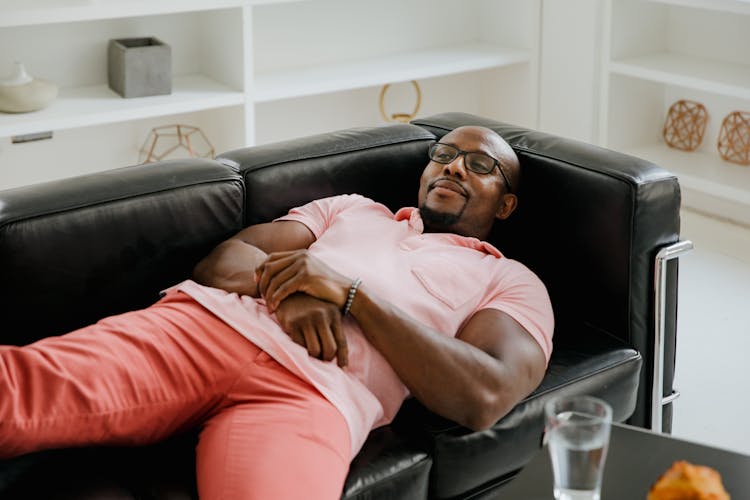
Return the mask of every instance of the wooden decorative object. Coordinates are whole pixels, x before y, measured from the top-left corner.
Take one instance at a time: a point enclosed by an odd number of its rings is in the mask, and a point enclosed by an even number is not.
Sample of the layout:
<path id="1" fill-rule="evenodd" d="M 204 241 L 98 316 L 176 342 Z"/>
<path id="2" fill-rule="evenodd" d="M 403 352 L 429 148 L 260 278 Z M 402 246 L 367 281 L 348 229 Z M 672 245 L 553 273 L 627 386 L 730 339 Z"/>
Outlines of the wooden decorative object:
<path id="1" fill-rule="evenodd" d="M 673 148 L 688 151 L 693 151 L 700 145 L 705 131 L 708 119 L 708 114 L 706 108 L 700 103 L 688 100 L 679 100 L 670 107 L 666 121 L 663 130 L 663 135 L 666 143 Z"/>
<path id="2" fill-rule="evenodd" d="M 215 153 L 214 148 L 200 129 L 192 126 L 178 124 L 153 128 L 147 137 L 140 151 L 139 163 L 148 163 L 162 160 L 171 154 L 174 158 L 180 154 L 174 154 L 177 150 L 185 152 L 190 157 L 214 158 Z"/>
<path id="3" fill-rule="evenodd" d="M 420 87 L 416 81 L 412 79 L 411 83 L 414 88 L 416 96 L 416 101 L 414 109 L 411 113 L 395 113 L 389 116 L 385 110 L 385 95 L 391 84 L 387 84 L 382 87 L 379 98 L 379 107 L 381 116 L 385 122 L 394 122 L 407 123 L 411 120 L 416 117 L 421 105 L 421 91 Z"/>
<path id="4" fill-rule="evenodd" d="M 746 166 L 750 164 L 750 112 L 734 111 L 725 117 L 720 130 L 718 142 L 718 149 L 721 156 L 724 160 Z"/>

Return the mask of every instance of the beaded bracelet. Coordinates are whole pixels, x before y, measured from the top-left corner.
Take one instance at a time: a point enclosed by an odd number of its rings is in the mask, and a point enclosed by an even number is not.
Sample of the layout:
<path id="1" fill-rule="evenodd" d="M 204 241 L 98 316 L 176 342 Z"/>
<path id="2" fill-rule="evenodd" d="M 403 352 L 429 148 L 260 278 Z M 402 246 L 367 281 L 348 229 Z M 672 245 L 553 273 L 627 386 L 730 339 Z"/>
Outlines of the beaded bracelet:
<path id="1" fill-rule="evenodd" d="M 352 283 L 349 290 L 346 302 L 342 310 L 342 316 L 346 316 L 349 312 L 351 307 L 358 288 L 362 282 L 361 278 L 356 278 Z"/>

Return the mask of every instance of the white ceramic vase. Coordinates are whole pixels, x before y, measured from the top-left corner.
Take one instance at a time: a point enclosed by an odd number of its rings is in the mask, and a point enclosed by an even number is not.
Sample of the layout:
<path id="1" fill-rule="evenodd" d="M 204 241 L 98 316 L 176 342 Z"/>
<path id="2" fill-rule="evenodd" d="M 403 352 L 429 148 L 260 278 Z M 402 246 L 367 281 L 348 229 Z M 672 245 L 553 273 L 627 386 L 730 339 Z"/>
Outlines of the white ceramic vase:
<path id="1" fill-rule="evenodd" d="M 47 106 L 57 97 L 58 87 L 53 83 L 45 80 L 32 78 L 26 71 L 22 63 L 16 61 L 14 74 L 10 78 L 0 81 L 0 112 L 13 113 L 24 113 L 39 110 Z"/>

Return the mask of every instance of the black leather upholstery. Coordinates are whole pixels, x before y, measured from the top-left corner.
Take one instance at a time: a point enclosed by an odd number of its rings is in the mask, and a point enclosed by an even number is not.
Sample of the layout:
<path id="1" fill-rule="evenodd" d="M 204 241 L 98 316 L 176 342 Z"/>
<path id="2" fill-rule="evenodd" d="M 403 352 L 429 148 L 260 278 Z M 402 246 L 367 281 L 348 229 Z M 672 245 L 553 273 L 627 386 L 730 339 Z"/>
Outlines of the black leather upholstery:
<path id="1" fill-rule="evenodd" d="M 351 466 L 342 497 L 347 500 L 360 500 L 376 498 L 387 499 L 395 498 L 422 499 L 428 498 L 429 476 L 432 460 L 426 451 L 402 433 L 395 432 L 393 426 L 385 426 L 374 430 L 369 436 L 367 444 L 355 458 Z"/>
<path id="2" fill-rule="evenodd" d="M 244 186 L 236 171 L 214 160 L 164 161 L 157 165 L 136 166 L 6 191 L 0 196 L 0 261 L 3 267 L 0 290 L 0 315 L 3 319 L 2 344 L 24 344 L 42 337 L 63 333 L 94 322 L 104 316 L 147 306 L 155 301 L 159 291 L 189 276 L 195 263 L 215 245 L 241 229 Z"/>
<path id="3" fill-rule="evenodd" d="M 294 206 L 325 196 L 355 192 L 377 199 L 393 209 L 416 203 L 417 185 L 431 141 L 458 125 L 484 123 L 499 131 L 519 153 L 523 170 L 518 213 L 496 227 L 491 240 L 508 256 L 519 259 L 537 272 L 550 289 L 556 316 L 555 349 L 542 385 L 490 430 L 474 433 L 430 412 L 413 399 L 406 402 L 393 424 L 373 431 L 353 463 L 342 494 L 347 499 L 467 498 L 486 495 L 526 462 L 540 444 L 544 401 L 558 394 L 589 393 L 610 401 L 617 419 L 643 424 L 649 411 L 642 398 L 650 376 L 641 372 L 641 362 L 650 360 L 652 258 L 660 245 L 677 240 L 679 195 L 676 179 L 656 166 L 609 151 L 467 115 L 449 114 L 418 120 L 416 124 L 350 130 L 224 153 L 216 160 L 183 160 L 129 168 L 0 193 L 0 311 L 5 319 L 0 342 L 19 344 L 81 326 L 105 315 L 147 305 L 157 298 L 158 291 L 188 276 L 194 262 L 210 248 L 245 225 L 271 220 Z M 36 453 L 0 463 L 0 498 L 195 498 L 194 457 L 195 432 L 150 447 L 64 450 Z M 668 363 L 670 389 L 673 363 Z"/>
<path id="4" fill-rule="evenodd" d="M 313 200 L 338 194 L 357 193 L 379 201 L 393 210 L 416 204 L 417 188 L 429 146 L 435 139 L 431 133 L 412 125 L 395 125 L 390 127 L 355 129 L 319 135 L 293 141 L 231 151 L 220 155 L 217 159 L 239 170 L 245 180 L 247 192 L 246 225 L 269 221 L 284 214 L 291 208 Z"/>
<path id="5" fill-rule="evenodd" d="M 0 463 L 0 497 L 4 500 L 115 500 L 136 499 L 185 500 L 198 498 L 196 488 L 194 450 L 197 443 L 197 433 L 173 437 L 165 442 L 139 448 L 90 448 L 53 450 L 31 454 Z"/>

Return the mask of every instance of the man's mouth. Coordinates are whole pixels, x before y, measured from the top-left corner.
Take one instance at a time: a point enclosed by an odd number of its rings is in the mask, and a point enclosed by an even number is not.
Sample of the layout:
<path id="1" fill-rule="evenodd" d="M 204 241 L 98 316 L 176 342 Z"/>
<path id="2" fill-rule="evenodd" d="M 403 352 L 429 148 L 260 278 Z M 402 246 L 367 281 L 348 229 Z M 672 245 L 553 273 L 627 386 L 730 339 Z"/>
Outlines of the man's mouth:
<path id="1" fill-rule="evenodd" d="M 430 187 L 432 189 L 439 188 L 449 190 L 459 194 L 464 197 L 468 197 L 468 194 L 461 184 L 455 181 L 448 179 L 442 178 L 444 179 L 439 179 L 433 182 Z"/>

